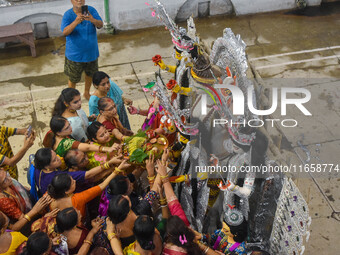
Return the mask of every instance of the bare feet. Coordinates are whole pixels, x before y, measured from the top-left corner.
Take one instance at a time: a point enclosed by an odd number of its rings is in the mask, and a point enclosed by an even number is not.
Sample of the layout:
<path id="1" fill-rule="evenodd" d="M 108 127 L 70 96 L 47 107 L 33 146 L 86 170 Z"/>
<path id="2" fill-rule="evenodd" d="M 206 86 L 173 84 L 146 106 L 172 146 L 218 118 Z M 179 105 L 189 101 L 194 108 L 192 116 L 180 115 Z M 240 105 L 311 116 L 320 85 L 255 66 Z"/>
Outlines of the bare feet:
<path id="1" fill-rule="evenodd" d="M 89 100 L 91 95 L 88 93 L 84 93 L 83 96 L 86 100 Z"/>

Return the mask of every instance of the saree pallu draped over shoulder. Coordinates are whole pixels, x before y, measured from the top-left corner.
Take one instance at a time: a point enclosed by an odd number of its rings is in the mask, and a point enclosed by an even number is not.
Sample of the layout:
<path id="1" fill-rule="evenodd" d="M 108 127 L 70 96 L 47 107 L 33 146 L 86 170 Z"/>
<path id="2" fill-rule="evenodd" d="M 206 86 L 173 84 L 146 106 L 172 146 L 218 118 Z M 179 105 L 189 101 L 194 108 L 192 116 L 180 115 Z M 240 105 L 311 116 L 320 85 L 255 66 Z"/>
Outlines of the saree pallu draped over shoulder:
<path id="1" fill-rule="evenodd" d="M 55 151 L 57 155 L 61 156 L 59 157 L 64 157 L 69 150 L 72 149 L 77 149 L 80 143 L 80 142 L 77 141 L 70 138 L 63 138 L 59 143 Z"/>

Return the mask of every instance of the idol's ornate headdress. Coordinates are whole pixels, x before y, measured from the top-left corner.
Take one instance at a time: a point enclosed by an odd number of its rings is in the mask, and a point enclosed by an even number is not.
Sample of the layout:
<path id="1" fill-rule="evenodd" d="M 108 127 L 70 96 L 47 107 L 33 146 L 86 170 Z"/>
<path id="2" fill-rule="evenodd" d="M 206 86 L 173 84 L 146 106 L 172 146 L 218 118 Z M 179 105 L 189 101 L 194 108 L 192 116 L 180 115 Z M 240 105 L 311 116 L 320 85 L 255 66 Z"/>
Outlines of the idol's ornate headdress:
<path id="1" fill-rule="evenodd" d="M 246 45 L 239 35 L 235 35 L 230 28 L 226 28 L 223 32 L 223 36 L 216 39 L 213 45 L 212 50 L 210 55 L 210 59 L 211 63 L 219 66 L 224 70 L 228 67 L 234 76 L 238 77 L 238 86 L 242 89 L 240 90 L 247 89 L 248 84 L 244 84 L 244 79 L 240 80 L 241 76 L 246 79 L 246 72 L 248 67 L 245 49 L 246 49 Z"/>
<path id="2" fill-rule="evenodd" d="M 162 21 L 165 26 L 169 31 L 172 37 L 172 41 L 176 48 L 181 51 L 189 51 L 193 49 L 194 47 L 195 40 L 190 37 L 189 36 L 186 29 L 182 27 L 178 27 L 176 24 L 170 17 L 166 11 L 163 5 L 159 0 L 155 0 L 156 4 L 157 4 L 155 8 L 156 9 L 152 9 L 156 14 L 158 18 Z M 193 22 L 191 18 L 191 22 L 188 21 L 188 30 L 190 34 L 195 33 L 196 30 Z"/>
<path id="3" fill-rule="evenodd" d="M 177 109 L 173 106 L 169 97 L 167 88 L 161 77 L 159 72 L 155 72 L 156 80 L 155 87 L 154 89 L 156 93 L 156 95 L 160 102 L 162 106 L 166 109 L 166 113 L 169 118 L 173 121 L 181 133 L 188 135 L 197 135 L 198 131 L 198 122 L 194 125 L 189 125 L 191 124 L 184 123 L 184 120 L 189 118 L 190 114 L 190 109 Z"/>
<path id="4" fill-rule="evenodd" d="M 229 27 L 223 30 L 223 37 L 217 38 L 214 43 L 210 56 L 210 61 L 212 65 L 216 65 L 227 71 L 229 79 L 233 79 L 234 81 L 233 85 L 237 86 L 243 92 L 244 98 L 244 107 L 245 111 L 243 116 L 236 116 L 232 115 L 231 119 L 236 123 L 240 123 L 245 122 L 244 127 L 250 119 L 255 119 L 259 118 L 250 112 L 248 106 L 248 94 L 249 92 L 248 88 L 253 86 L 252 82 L 247 78 L 246 74 L 248 67 L 245 49 L 246 49 L 246 45 L 239 35 L 235 35 Z M 242 145 L 250 145 L 256 139 L 254 131 L 250 133 L 242 131 L 242 125 L 231 125 L 228 129 L 233 140 Z M 224 111 L 224 116 L 230 116 L 230 108 L 222 107 L 221 111 Z M 256 96 L 253 90 L 249 90 L 253 91 L 252 98 L 254 103 L 256 104 Z M 227 79 L 223 81 L 228 82 Z"/>

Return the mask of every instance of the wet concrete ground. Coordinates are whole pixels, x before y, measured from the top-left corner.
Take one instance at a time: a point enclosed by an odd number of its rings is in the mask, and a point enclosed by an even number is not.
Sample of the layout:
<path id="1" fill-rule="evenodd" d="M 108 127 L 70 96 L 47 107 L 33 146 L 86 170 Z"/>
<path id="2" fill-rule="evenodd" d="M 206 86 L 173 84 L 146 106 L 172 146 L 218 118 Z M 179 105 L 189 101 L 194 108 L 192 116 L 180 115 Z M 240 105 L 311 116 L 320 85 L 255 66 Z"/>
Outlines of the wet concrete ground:
<path id="1" fill-rule="evenodd" d="M 286 139 L 281 148 L 290 149 L 282 151 L 288 162 L 298 165 L 307 160 L 308 156 L 298 143 L 305 146 L 311 155 L 310 163 L 330 163 L 339 164 L 340 138 L 339 126 L 340 120 L 340 63 L 340 3 L 334 3 L 318 9 L 309 9 L 305 14 L 292 12 L 254 15 L 239 17 L 227 17 L 223 16 L 196 20 L 196 27 L 203 40 L 209 43 L 222 35 L 222 30 L 229 26 L 235 34 L 240 34 L 247 45 L 247 52 L 253 73 L 263 78 L 263 87 L 302 87 L 310 90 L 312 97 L 305 107 L 313 113 L 312 117 L 305 116 L 296 108 L 288 106 L 284 119 L 293 118 L 299 122 L 298 128 L 281 128 Z M 63 73 L 65 38 L 54 38 L 36 41 L 37 58 L 31 58 L 28 45 L 13 45 L 0 50 L 0 103 L 1 107 L 0 118 L 1 124 L 13 127 L 26 127 L 31 123 L 38 133 L 36 143 L 18 165 L 20 170 L 20 181 L 26 184 L 26 172 L 22 170 L 28 165 L 28 154 L 33 153 L 41 147 L 42 139 L 48 128 L 52 107 L 61 90 L 67 86 L 67 78 Z M 99 35 L 99 47 L 101 56 L 99 60 L 100 70 L 107 72 L 124 91 L 125 96 L 134 100 L 134 105 L 146 108 L 150 99 L 142 90 L 142 86 L 153 79 L 153 74 L 157 69 L 151 62 L 152 55 L 159 54 L 169 63 L 174 63 L 171 57 L 173 47 L 168 31 L 161 27 L 143 30 L 123 32 L 114 35 Z M 309 178 L 297 178 L 296 181 L 309 205 L 312 218 L 311 235 L 304 254 L 337 254 L 340 247 L 338 242 L 340 201 L 339 174 L 333 171 L 333 177 L 322 178 L 317 174 L 308 175 Z M 17 136 L 10 139 L 14 153 L 22 146 L 23 137 Z M 130 118 L 134 131 L 140 127 L 143 117 Z M 283 119 L 278 110 L 273 114 L 273 118 Z M 83 100 L 82 108 L 88 112 L 87 100 Z M 84 86 L 82 82 L 77 87 L 82 93 Z M 164 72 L 165 80 L 172 76 Z"/>

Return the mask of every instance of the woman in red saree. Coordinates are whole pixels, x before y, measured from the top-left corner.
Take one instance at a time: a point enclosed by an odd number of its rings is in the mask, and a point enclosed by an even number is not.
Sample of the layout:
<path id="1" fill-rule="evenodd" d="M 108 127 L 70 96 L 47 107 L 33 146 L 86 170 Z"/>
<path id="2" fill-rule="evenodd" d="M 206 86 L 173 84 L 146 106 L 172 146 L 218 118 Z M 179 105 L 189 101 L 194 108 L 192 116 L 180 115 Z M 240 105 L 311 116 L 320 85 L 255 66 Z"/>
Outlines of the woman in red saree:
<path id="1" fill-rule="evenodd" d="M 168 207 L 172 216 L 168 220 L 167 225 L 166 238 L 162 255 L 198 255 L 202 254 L 215 255 L 220 254 L 215 251 L 202 243 L 198 243 L 195 232 L 190 228 L 190 224 L 187 218 L 177 197 L 174 192 L 169 180 L 167 172 L 166 162 L 159 160 L 157 162 L 158 167 L 157 171 L 162 181 L 164 190 L 168 204 Z"/>
<path id="2" fill-rule="evenodd" d="M 10 226 L 12 230 L 18 230 L 29 222 L 37 215 L 48 205 L 50 204 L 52 200 L 49 196 L 45 196 L 38 200 L 36 204 L 33 207 L 26 190 L 21 184 L 14 179 L 10 177 L 9 173 L 0 168 L 0 211 L 4 213 L 10 220 L 14 225 Z"/>
<path id="3" fill-rule="evenodd" d="M 110 98 L 108 97 L 102 97 L 98 102 L 98 109 L 100 113 L 97 118 L 97 121 L 103 124 L 106 128 L 114 137 L 120 141 L 122 141 L 123 140 L 125 136 L 129 136 L 134 135 L 132 131 L 128 129 L 123 127 L 122 123 L 120 122 L 115 102 Z"/>

